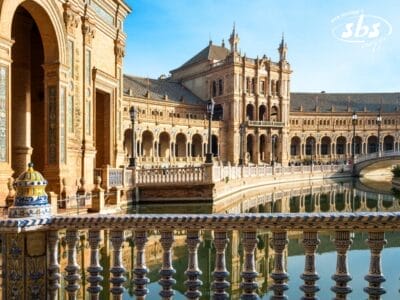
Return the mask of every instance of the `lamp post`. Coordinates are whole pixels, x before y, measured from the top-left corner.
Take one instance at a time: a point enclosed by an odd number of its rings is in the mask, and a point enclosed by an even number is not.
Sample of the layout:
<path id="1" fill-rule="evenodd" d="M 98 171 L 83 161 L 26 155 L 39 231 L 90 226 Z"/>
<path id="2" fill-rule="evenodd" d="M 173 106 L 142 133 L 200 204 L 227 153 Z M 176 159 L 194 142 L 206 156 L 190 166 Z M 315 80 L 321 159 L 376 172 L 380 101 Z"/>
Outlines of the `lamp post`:
<path id="1" fill-rule="evenodd" d="M 135 121 L 137 113 L 137 109 L 136 111 L 135 107 L 131 106 L 129 111 L 132 128 L 132 138 L 131 151 L 131 155 L 130 160 L 129 167 L 136 167 L 136 147 L 135 128 Z"/>
<path id="2" fill-rule="evenodd" d="M 275 151 L 276 137 L 274 134 L 271 138 L 272 146 L 272 152 L 271 150 L 272 154 L 271 165 L 274 166 L 275 164 Z"/>
<path id="3" fill-rule="evenodd" d="M 381 154 L 381 143 L 380 136 L 381 128 L 382 118 L 380 112 L 379 112 L 378 116 L 377 114 L 376 122 L 378 126 L 378 156 L 382 155 Z"/>
<path id="4" fill-rule="evenodd" d="M 354 166 L 355 160 L 355 129 L 357 122 L 358 117 L 356 113 L 357 112 L 353 112 L 352 117 L 353 134 L 352 145 L 352 172 L 354 176 L 355 170 Z"/>
<path id="5" fill-rule="evenodd" d="M 239 161 L 239 165 L 243 165 L 243 146 L 244 140 L 245 126 L 242 122 L 239 127 L 240 141 L 239 156 L 240 154 Z"/>
<path id="6" fill-rule="evenodd" d="M 208 153 L 206 154 L 206 158 L 205 163 L 209 163 L 212 164 L 212 155 L 213 157 L 212 150 L 212 142 L 211 127 L 211 123 L 214 111 L 215 102 L 214 101 L 212 97 L 208 102 L 207 105 L 207 111 L 209 119 L 208 130 Z"/>

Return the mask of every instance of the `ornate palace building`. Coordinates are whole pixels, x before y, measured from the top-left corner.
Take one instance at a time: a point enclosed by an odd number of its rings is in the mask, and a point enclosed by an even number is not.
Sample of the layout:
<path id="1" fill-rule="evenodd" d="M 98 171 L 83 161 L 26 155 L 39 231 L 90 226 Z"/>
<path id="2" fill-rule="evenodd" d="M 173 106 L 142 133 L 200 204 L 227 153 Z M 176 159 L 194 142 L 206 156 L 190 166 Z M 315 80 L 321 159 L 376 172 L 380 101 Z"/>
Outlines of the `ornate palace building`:
<path id="1" fill-rule="evenodd" d="M 270 164 L 276 162 L 285 165 L 293 163 L 341 163 L 350 160 L 352 156 L 352 138 L 355 134 L 355 154 L 365 154 L 379 151 L 399 150 L 399 125 L 400 93 L 362 94 L 294 93 L 290 93 L 290 78 L 292 71 L 287 60 L 287 46 L 283 39 L 278 47 L 279 58 L 276 63 L 266 56 L 253 59 L 240 54 L 238 50 L 239 37 L 234 27 L 229 39 L 229 48 L 226 48 L 224 42 L 219 46 L 211 43 L 180 67 L 171 71 L 171 76 L 167 78 L 149 79 L 130 76 L 125 76 L 124 81 L 125 129 L 125 151 L 127 158 L 131 156 L 131 131 L 128 111 L 130 106 L 138 107 L 138 125 L 136 129 L 138 157 L 142 165 L 185 164 L 203 163 L 208 141 L 206 103 L 211 97 L 216 102 L 212 126 L 212 150 L 215 160 L 223 164 L 237 164 L 241 162 L 248 164 Z M 353 114 L 357 114 L 357 121 L 352 122 Z M 381 115 L 381 121 L 377 123 L 377 115 Z"/>

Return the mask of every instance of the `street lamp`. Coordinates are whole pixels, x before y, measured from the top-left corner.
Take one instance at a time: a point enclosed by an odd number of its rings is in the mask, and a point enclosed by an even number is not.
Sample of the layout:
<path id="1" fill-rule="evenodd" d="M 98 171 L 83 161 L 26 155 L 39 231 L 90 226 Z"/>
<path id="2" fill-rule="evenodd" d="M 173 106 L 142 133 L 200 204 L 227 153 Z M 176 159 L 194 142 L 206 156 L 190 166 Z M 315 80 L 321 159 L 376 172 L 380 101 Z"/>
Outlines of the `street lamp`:
<path id="1" fill-rule="evenodd" d="M 130 118 L 132 126 L 132 138 L 131 151 L 131 155 L 130 160 L 129 167 L 136 167 L 136 147 L 135 128 L 135 121 L 137 113 L 137 109 L 136 111 L 135 107 L 131 106 L 129 111 L 130 115 Z"/>
<path id="2" fill-rule="evenodd" d="M 381 150 L 381 144 L 380 135 L 382 119 L 380 112 L 379 112 L 378 116 L 377 114 L 376 122 L 378 126 L 378 156 L 380 156 Z"/>
<path id="3" fill-rule="evenodd" d="M 208 153 L 206 154 L 206 158 L 205 163 L 212 163 L 212 155 L 213 157 L 212 150 L 212 142 L 211 127 L 211 123 L 214 111 L 215 102 L 214 101 L 212 97 L 207 103 L 207 112 L 209 117 L 208 132 Z"/>
<path id="4" fill-rule="evenodd" d="M 240 155 L 239 160 L 239 165 L 243 165 L 243 145 L 244 141 L 245 125 L 243 122 L 239 127 L 240 140 L 240 144 L 239 155 Z"/>
<path id="5" fill-rule="evenodd" d="M 357 121 L 358 117 L 356 112 L 354 111 L 353 110 L 353 115 L 351 117 L 351 123 L 353 126 L 353 139 L 351 147 L 352 148 L 351 159 L 353 166 L 354 164 L 354 159 L 356 155 L 356 129 Z"/>
<path id="6" fill-rule="evenodd" d="M 275 151 L 276 137 L 274 134 L 271 138 L 272 144 L 272 156 L 271 165 L 274 166 L 275 164 Z"/>

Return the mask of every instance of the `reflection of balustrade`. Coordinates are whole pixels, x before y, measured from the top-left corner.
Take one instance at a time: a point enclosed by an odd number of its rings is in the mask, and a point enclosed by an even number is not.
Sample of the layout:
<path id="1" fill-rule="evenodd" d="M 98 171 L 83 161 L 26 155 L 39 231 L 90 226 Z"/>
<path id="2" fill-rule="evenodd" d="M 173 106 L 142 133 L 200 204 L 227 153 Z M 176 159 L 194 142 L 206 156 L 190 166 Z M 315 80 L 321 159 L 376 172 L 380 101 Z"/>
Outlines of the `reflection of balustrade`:
<path id="1" fill-rule="evenodd" d="M 201 215 L 97 215 L 83 216 L 0 220 L 2 231 L 2 246 L 8 250 L 3 252 L 2 269 L 7 271 L 3 276 L 3 285 L 6 299 L 12 299 L 12 295 L 27 295 L 32 292 L 32 284 L 36 289 L 35 299 L 56 299 L 58 293 L 67 293 L 71 299 L 75 299 L 80 292 L 80 284 L 86 287 L 90 299 L 97 299 L 102 288 L 112 283 L 106 298 L 121 299 L 124 288 L 126 268 L 131 265 L 135 275 L 131 282 L 134 286 L 133 292 L 137 298 L 142 298 L 147 294 L 151 299 L 159 297 L 147 288 L 149 281 L 144 249 L 149 239 L 157 237 L 157 230 L 161 235 L 160 241 L 163 260 L 160 269 L 161 296 L 170 296 L 175 280 L 171 256 L 173 250 L 171 246 L 175 239 L 174 230 L 186 231 L 187 239 L 188 263 L 186 271 L 186 296 L 190 298 L 201 297 L 200 288 L 206 278 L 201 272 L 198 255 L 198 247 L 201 241 L 200 230 L 212 230 L 216 252 L 213 276 L 214 280 L 211 288 L 215 294 L 228 297 L 229 277 L 225 264 L 226 254 L 224 250 L 229 241 L 228 237 L 234 231 L 238 230 L 242 232 L 243 257 L 237 260 L 244 262 L 241 275 L 242 298 L 256 297 L 255 292 L 259 287 L 255 265 L 255 250 L 257 246 L 257 234 L 268 231 L 272 233 L 269 245 L 274 251 L 273 267 L 271 288 L 275 297 L 283 298 L 288 285 L 284 254 L 287 248 L 287 236 L 289 231 L 303 232 L 303 244 L 306 261 L 301 278 L 305 281 L 301 288 L 305 297 L 312 297 L 318 289 L 318 278 L 330 276 L 322 272 L 319 277 L 316 272 L 315 257 L 316 248 L 319 243 L 318 232 L 333 231 L 337 263 L 332 290 L 338 299 L 343 299 L 352 290 L 349 284 L 351 277 L 347 262 L 347 253 L 352 242 L 353 232 L 368 232 L 367 244 L 371 252 L 369 261 L 370 269 L 365 278 L 365 292 L 373 298 L 385 292 L 381 284 L 384 280 L 381 268 L 381 251 L 385 244 L 385 231 L 400 231 L 400 212 L 389 213 L 377 212 L 370 213 L 267 214 Z M 90 255 L 90 265 L 80 265 L 77 247 L 82 239 L 82 232 L 89 237 Z M 120 257 L 126 235 L 134 238 L 135 254 L 131 256 L 132 262 Z M 66 231 L 65 244 L 67 252 L 67 264 L 61 268 L 58 254 L 59 236 Z M 104 257 L 100 260 L 99 243 L 112 244 L 111 263 Z M 31 285 L 18 283 L 28 282 L 33 274 L 37 275 Z M 81 276 L 82 270 L 86 268 L 90 276 Z M 110 263 L 109 274 L 102 270 Z M 36 256 L 25 255 L 26 251 Z M 353 274 L 353 276 L 363 276 L 363 274 Z M 20 260 L 27 263 L 21 265 Z"/>

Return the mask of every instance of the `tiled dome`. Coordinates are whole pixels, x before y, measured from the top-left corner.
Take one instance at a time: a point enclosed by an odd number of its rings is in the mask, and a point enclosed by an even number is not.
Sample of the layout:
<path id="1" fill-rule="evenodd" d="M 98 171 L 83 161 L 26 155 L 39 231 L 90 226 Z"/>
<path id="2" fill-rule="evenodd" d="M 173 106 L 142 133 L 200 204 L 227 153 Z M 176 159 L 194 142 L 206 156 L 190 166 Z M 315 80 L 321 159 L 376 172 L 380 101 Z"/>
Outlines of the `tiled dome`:
<path id="1" fill-rule="evenodd" d="M 46 216 L 50 214 L 50 206 L 48 203 L 48 198 L 45 189 L 47 182 L 44 178 L 41 173 L 33 169 L 33 164 L 29 162 L 27 171 L 23 172 L 17 179 L 14 184 L 16 191 L 14 205 L 9 210 L 9 217 L 17 218 L 20 217 Z"/>

